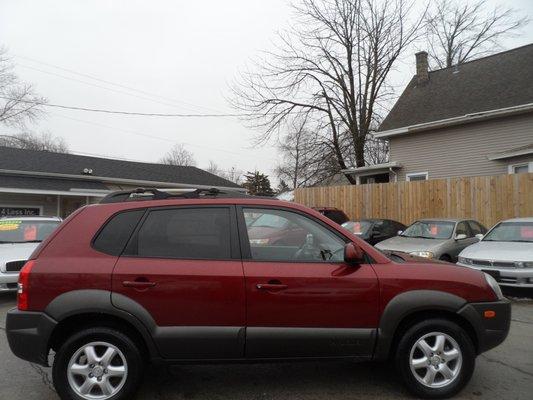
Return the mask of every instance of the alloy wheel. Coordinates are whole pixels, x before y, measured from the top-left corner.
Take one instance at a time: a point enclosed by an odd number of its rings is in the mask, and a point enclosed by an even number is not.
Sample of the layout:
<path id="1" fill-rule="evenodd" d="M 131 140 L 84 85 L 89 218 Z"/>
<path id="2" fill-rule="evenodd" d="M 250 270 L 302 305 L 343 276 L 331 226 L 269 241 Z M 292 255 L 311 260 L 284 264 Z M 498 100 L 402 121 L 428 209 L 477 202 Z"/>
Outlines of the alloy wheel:
<path id="1" fill-rule="evenodd" d="M 446 386 L 450 384 L 459 376 L 462 365 L 462 353 L 459 345 L 452 337 L 447 334 L 440 332 L 433 332 L 424 335 L 414 343 L 411 350 L 409 360 L 411 372 L 418 381 L 425 386 L 431 388 L 438 388 Z"/>
<path id="2" fill-rule="evenodd" d="M 67 371 L 69 384 L 73 391 L 84 399 L 91 400 L 105 400 L 110 398 L 120 391 L 126 381 L 128 372 L 126 359 L 122 351 L 112 344 L 104 342 L 92 342 L 82 346 L 74 353 L 69 362 Z"/>

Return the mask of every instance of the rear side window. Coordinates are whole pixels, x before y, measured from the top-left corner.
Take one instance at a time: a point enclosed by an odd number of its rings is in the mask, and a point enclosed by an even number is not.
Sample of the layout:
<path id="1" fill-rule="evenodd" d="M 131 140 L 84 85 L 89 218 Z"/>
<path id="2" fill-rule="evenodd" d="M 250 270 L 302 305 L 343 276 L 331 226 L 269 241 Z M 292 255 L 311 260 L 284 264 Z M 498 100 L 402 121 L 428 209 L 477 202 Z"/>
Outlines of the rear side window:
<path id="1" fill-rule="evenodd" d="M 204 207 L 200 208 L 188 208 L 157 210 L 151 211 L 138 232 L 137 239 L 137 256 L 142 257 L 176 258 L 187 259 L 231 259 L 231 250 L 230 213 L 229 208 L 222 207 L 216 208 Z"/>
<path id="2" fill-rule="evenodd" d="M 97 250 L 107 254 L 118 256 L 121 254 L 138 222 L 144 213 L 144 210 L 135 210 L 122 212 L 116 215 L 109 220 L 93 242 L 93 247 Z"/>

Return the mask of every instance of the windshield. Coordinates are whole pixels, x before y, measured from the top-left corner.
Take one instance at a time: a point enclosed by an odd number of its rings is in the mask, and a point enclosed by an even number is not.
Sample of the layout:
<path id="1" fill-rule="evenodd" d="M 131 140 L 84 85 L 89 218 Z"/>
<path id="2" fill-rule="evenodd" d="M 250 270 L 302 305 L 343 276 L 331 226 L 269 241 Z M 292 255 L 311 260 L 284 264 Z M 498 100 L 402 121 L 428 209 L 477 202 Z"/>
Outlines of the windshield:
<path id="1" fill-rule="evenodd" d="M 261 215 L 247 226 L 251 227 L 255 227 L 259 228 L 260 227 L 275 228 L 280 229 L 284 227 L 288 223 L 287 219 L 286 219 L 274 214 L 265 214 L 267 213 Z"/>
<path id="2" fill-rule="evenodd" d="M 372 223 L 368 221 L 348 221 L 344 223 L 343 222 L 342 227 L 343 227 L 352 233 L 359 235 L 363 235 L 367 233 L 371 227 Z"/>
<path id="3" fill-rule="evenodd" d="M 432 239 L 447 239 L 451 238 L 454 229 L 455 223 L 446 221 L 418 221 L 406 228 L 406 230 L 399 236 L 404 237 L 423 238 Z"/>
<path id="4" fill-rule="evenodd" d="M 0 220 L 0 243 L 13 243 L 36 242 L 41 242 L 59 225 L 59 221 L 28 221 L 13 219 L 7 220 Z"/>
<path id="5" fill-rule="evenodd" d="M 514 242 L 533 242 L 533 222 L 502 222 L 494 227 L 483 239 L 483 241 L 491 241 Z"/>

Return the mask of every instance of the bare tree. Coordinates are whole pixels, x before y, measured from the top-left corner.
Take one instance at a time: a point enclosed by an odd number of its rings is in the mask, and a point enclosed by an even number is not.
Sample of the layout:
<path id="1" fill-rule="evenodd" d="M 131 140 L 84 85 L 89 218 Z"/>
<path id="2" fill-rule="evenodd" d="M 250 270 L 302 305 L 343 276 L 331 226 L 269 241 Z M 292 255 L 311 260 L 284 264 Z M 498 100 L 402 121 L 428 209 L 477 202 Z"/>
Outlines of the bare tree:
<path id="1" fill-rule="evenodd" d="M 442 68 L 464 63 L 470 60 L 498 51 L 502 40 L 507 37 L 516 35 L 519 29 L 527 25 L 530 20 L 526 17 L 519 18 L 513 9 L 503 6 L 497 6 L 489 11 L 485 0 L 478 0 L 474 2 L 466 0 L 439 0 L 427 16 L 427 40 L 430 58 L 435 67 Z"/>
<path id="2" fill-rule="evenodd" d="M 264 130 L 258 140 L 265 141 L 285 128 L 288 121 L 293 117 L 307 118 L 315 131 L 320 133 L 319 142 L 327 144 L 339 171 L 348 168 L 347 154 L 353 154 L 355 167 L 365 166 L 365 144 L 372 127 L 377 125 L 377 111 L 391 94 L 387 82 L 388 75 L 400 55 L 420 34 L 425 15 L 411 20 L 412 3 L 404 0 L 301 0 L 294 5 L 295 13 L 293 28 L 279 35 L 280 44 L 274 52 L 269 52 L 255 62 L 254 67 L 242 73 L 233 87 L 234 96 L 231 100 L 233 106 L 250 114 L 248 122 Z M 347 179 L 355 185 L 355 178 L 346 174 Z"/>
<path id="3" fill-rule="evenodd" d="M 185 148 L 183 144 L 176 144 L 160 159 L 160 163 L 169 165 L 184 166 L 196 166 L 196 161 L 195 161 L 193 153 L 189 151 Z"/>
<path id="4" fill-rule="evenodd" d="M 34 122 L 43 115 L 42 105 L 46 103 L 46 99 L 37 95 L 31 85 L 21 82 L 17 75 L 13 71 L 13 65 L 7 55 L 7 52 L 4 48 L 0 48 L 0 122 L 5 125 L 20 127 L 25 127 L 28 122 Z"/>
<path id="5" fill-rule="evenodd" d="M 328 145 L 322 141 L 318 135 L 309 130 L 306 126 L 306 120 L 301 121 L 292 121 L 290 124 L 290 129 L 288 134 L 280 139 L 278 146 L 281 155 L 282 161 L 275 169 L 276 176 L 282 181 L 287 182 L 288 186 L 292 189 L 300 187 L 311 186 L 319 182 L 329 178 L 339 172 L 336 164 L 329 161 L 335 159 Z"/>
<path id="6" fill-rule="evenodd" d="M 25 132 L 12 135 L 0 135 L 0 146 L 2 146 L 32 150 L 47 151 L 61 153 L 68 153 L 69 149 L 67 144 L 63 138 L 54 136 L 48 132 L 38 134 L 26 131 Z"/>
<path id="7" fill-rule="evenodd" d="M 225 170 L 221 168 L 211 159 L 208 166 L 205 170 L 208 172 L 235 183 L 240 185 L 242 180 L 243 172 L 244 171 L 238 170 L 234 167 L 229 170 Z"/>

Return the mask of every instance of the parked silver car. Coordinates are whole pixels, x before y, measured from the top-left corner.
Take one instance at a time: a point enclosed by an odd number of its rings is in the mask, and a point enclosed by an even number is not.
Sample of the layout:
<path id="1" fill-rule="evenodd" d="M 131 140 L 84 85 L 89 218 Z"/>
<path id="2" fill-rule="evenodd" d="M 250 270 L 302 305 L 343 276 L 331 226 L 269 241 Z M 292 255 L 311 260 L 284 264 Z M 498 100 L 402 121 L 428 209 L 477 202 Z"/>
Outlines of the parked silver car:
<path id="1" fill-rule="evenodd" d="M 478 242 L 482 236 L 487 232 L 486 228 L 477 221 L 457 219 L 424 219 L 413 223 L 397 236 L 378 243 L 375 247 L 381 250 L 406 252 L 411 255 L 433 259 L 438 259 L 450 262 L 455 262 L 459 253 L 466 247 Z"/>
<path id="2" fill-rule="evenodd" d="M 481 270 L 491 275 L 503 286 L 524 287 L 533 288 L 533 218 L 516 218 L 500 222 L 496 225 L 485 235 L 481 241 L 463 250 L 459 255 L 458 265 L 465 266 Z"/>
<path id="3" fill-rule="evenodd" d="M 19 271 L 38 244 L 54 231 L 55 228 L 61 223 L 61 219 L 56 217 L 42 217 L 34 216 L 32 217 L 12 217 L 0 219 L 0 292 L 7 291 L 16 291 L 18 279 Z"/>

